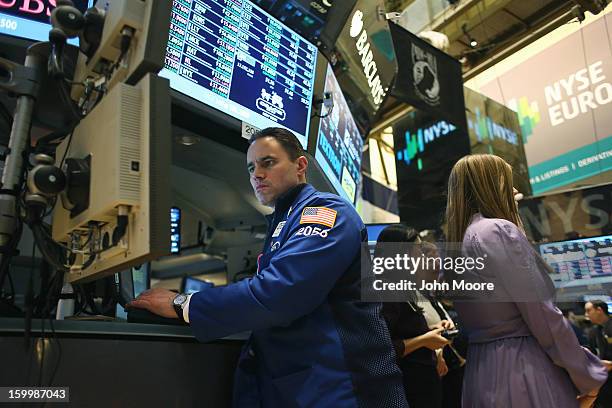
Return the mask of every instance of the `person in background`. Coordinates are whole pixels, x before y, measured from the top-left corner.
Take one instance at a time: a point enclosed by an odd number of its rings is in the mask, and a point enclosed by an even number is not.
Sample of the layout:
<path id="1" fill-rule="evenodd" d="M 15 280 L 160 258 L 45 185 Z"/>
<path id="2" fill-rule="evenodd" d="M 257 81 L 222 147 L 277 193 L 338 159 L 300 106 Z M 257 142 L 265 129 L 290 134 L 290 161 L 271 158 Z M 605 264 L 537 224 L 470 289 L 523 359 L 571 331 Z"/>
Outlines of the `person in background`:
<path id="1" fill-rule="evenodd" d="M 461 408 L 461 392 L 463 380 L 464 367 L 466 360 L 455 347 L 455 341 L 465 341 L 464 336 L 460 331 L 449 343 L 446 347 L 435 350 L 437 361 L 437 368 L 438 374 L 442 379 L 442 408 Z M 417 293 L 418 299 L 417 304 L 422 309 L 429 328 L 433 329 L 441 326 L 449 330 L 457 330 L 457 326 L 443 304 L 437 299 L 442 293 L 419 291 Z M 442 277 L 438 268 L 432 263 L 422 270 L 422 279 L 428 282 L 440 281 Z M 435 259 L 441 257 L 435 243 L 423 241 L 421 246 L 424 256 Z"/>
<path id="2" fill-rule="evenodd" d="M 550 300 L 493 302 L 481 298 L 472 302 L 456 301 L 455 305 L 463 329 L 467 331 L 469 343 L 462 398 L 464 408 L 541 408 L 590 406 L 599 388 L 607 380 L 607 371 L 596 356 L 580 346 L 572 329 L 561 313 Z M 501 287 L 495 290 L 508 295 L 510 299 L 540 298 L 538 289 L 544 288 L 547 295 L 554 290 L 546 265 L 535 252 L 525 235 L 514 198 L 512 168 L 502 159 L 493 155 L 469 155 L 459 160 L 454 166 L 449 177 L 446 216 L 448 242 L 462 243 L 462 253 L 471 256 L 486 254 L 486 272 L 496 277 Z M 532 294 L 521 292 L 533 290 Z"/>
<path id="3" fill-rule="evenodd" d="M 588 346 L 588 341 L 584 331 L 577 322 L 576 315 L 572 311 L 568 309 L 564 309 L 559 306 L 564 316 L 570 324 L 572 329 L 576 335 L 579 342 L 583 346 Z"/>
<path id="4" fill-rule="evenodd" d="M 130 306 L 146 309 L 162 316 L 182 319 L 190 325 L 198 341 L 208 341 L 251 330 L 250 338 L 245 346 L 236 371 L 233 405 L 240 408 L 331 407 L 406 407 L 406 400 L 402 390 L 401 373 L 396 363 L 387 327 L 380 315 L 380 302 L 361 302 L 361 244 L 367 242 L 366 229 L 355 209 L 346 201 L 336 195 L 320 192 L 306 182 L 307 159 L 300 143 L 292 132 L 281 128 L 266 128 L 253 135 L 247 153 L 246 169 L 255 194 L 260 203 L 275 210 L 268 218 L 269 228 L 255 276 L 226 286 L 208 288 L 188 296 L 161 289 L 153 289 L 140 295 Z"/>
<path id="5" fill-rule="evenodd" d="M 609 373 L 612 369 L 612 320 L 609 316 L 608 307 L 606 303 L 600 300 L 594 300 L 585 303 L 585 316 L 595 325 L 589 333 L 589 348 L 595 352 L 602 361 Z M 595 404 L 595 408 L 605 408 L 612 407 L 612 380 L 610 376 L 604 385 L 600 390 Z"/>
<path id="6" fill-rule="evenodd" d="M 404 388 L 409 406 L 413 408 L 440 408 L 442 403 L 442 383 L 439 369 L 446 375 L 446 371 L 439 366 L 435 350 L 441 349 L 450 342 L 440 334 L 447 328 L 448 322 L 441 322 L 434 328 L 429 328 L 422 310 L 418 305 L 415 291 L 410 291 L 408 302 L 383 302 L 382 313 L 390 332 L 398 363 L 403 375 Z M 385 243 L 408 243 L 419 244 L 420 240 L 416 230 L 403 224 L 395 224 L 387 227 L 379 234 L 375 256 L 379 256 Z M 412 245 L 411 250 L 417 250 L 417 246 Z M 413 257 L 421 254 L 413 253 Z"/>

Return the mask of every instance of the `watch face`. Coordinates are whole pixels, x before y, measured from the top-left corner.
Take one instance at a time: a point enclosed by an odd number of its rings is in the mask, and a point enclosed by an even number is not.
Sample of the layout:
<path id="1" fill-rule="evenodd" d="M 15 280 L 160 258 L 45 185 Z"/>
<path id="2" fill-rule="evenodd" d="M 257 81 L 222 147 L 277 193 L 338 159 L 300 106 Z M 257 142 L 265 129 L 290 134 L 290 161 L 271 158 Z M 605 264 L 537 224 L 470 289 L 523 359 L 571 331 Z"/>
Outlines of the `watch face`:
<path id="1" fill-rule="evenodd" d="M 187 300 L 187 296 L 183 294 L 180 294 L 175 297 L 173 302 L 175 306 L 176 305 L 181 305 Z"/>

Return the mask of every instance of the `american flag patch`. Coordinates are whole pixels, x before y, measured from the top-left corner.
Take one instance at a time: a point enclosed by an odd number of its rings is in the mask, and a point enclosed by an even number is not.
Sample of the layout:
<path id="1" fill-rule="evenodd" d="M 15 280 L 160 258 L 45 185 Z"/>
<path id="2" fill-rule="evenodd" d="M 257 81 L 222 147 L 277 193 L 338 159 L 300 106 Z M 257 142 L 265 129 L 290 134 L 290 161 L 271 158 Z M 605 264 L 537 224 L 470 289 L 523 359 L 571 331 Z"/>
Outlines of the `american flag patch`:
<path id="1" fill-rule="evenodd" d="M 334 226 L 337 213 L 335 210 L 324 207 L 306 207 L 303 211 L 300 220 L 300 224 L 321 224 L 331 228 Z"/>

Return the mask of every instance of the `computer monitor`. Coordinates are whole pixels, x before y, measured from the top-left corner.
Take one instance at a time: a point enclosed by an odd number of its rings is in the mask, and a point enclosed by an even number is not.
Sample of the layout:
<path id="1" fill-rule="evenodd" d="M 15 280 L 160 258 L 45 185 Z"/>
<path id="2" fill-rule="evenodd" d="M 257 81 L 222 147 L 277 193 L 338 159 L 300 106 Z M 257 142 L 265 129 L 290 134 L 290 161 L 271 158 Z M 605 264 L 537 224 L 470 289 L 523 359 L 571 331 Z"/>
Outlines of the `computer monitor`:
<path id="1" fill-rule="evenodd" d="M 557 288 L 588 287 L 594 287 L 598 285 L 612 283 L 612 235 L 594 237 L 541 244 L 538 245 L 539 252 L 543 258 L 553 269 L 551 276 Z"/>
<path id="2" fill-rule="evenodd" d="M 56 1 L 0 1 L 0 34 L 12 36 L 34 41 L 48 41 L 51 27 L 49 20 L 52 11 L 55 7 Z M 74 6 L 82 12 L 85 12 L 89 7 L 93 6 L 94 0 L 73 0 Z M 78 38 L 68 39 L 68 43 L 78 46 Z"/>
<path id="3" fill-rule="evenodd" d="M 170 240 L 171 241 L 170 252 L 172 254 L 176 254 L 180 253 L 181 245 L 181 209 L 177 207 L 171 207 L 170 212 L 170 231 L 171 235 Z"/>
<path id="4" fill-rule="evenodd" d="M 214 285 L 213 283 L 190 276 L 186 276 L 182 278 L 181 291 L 183 293 L 190 294 L 201 291 L 206 288 L 213 287 Z"/>
<path id="5" fill-rule="evenodd" d="M 138 296 L 144 291 L 150 288 L 150 263 L 145 263 L 115 274 L 115 282 L 117 290 L 118 302 L 116 309 L 116 317 L 127 320 L 127 313 L 124 308 L 125 304 L 136 298 Z"/>
<path id="6" fill-rule="evenodd" d="M 170 32 L 166 53 L 165 66 L 160 75 L 168 78 L 173 89 L 191 98 L 260 129 L 272 126 L 281 126 L 293 131 L 306 149 L 310 122 L 317 54 L 317 48 L 252 2 L 246 0 L 241 3 L 193 2 L 189 7 L 180 2 L 173 2 Z"/>
<path id="7" fill-rule="evenodd" d="M 352 115 L 342 91 L 330 65 L 327 63 L 324 92 L 330 95 L 331 101 L 321 109 L 317 142 L 314 156 L 317 162 L 338 194 L 348 200 L 351 204 L 355 205 L 358 198 L 358 193 L 361 180 L 361 164 L 363 144 L 363 138 Z"/>
<path id="8" fill-rule="evenodd" d="M 57 201 L 53 214 L 52 234 L 53 240 L 81 250 L 73 252 L 72 267 L 66 275 L 67 282 L 84 282 L 104 277 L 110 274 L 170 254 L 170 226 L 168 220 L 170 209 L 170 188 L 169 177 L 171 156 L 170 91 L 167 79 L 149 74 L 134 86 L 123 83 L 116 85 L 80 123 L 71 135 L 57 148 L 56 157 L 65 157 L 63 166 L 68 175 L 68 187 L 61 200 Z"/>
<path id="9" fill-rule="evenodd" d="M 366 224 L 366 228 L 368 236 L 368 244 L 371 246 L 375 245 L 381 232 L 387 227 L 395 224 L 383 223 L 375 223 L 373 224 Z"/>

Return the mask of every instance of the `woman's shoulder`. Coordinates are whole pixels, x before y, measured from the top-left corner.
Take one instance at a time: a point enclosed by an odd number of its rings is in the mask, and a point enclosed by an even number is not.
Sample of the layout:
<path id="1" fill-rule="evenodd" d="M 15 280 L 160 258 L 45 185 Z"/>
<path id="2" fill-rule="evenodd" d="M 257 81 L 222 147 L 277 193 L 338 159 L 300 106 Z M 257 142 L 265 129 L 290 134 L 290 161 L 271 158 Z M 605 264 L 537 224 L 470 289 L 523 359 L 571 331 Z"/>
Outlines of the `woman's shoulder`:
<path id="1" fill-rule="evenodd" d="M 481 238 L 490 239 L 497 237 L 523 238 L 524 236 L 521 230 L 513 223 L 505 219 L 495 218 L 489 218 L 485 217 L 480 214 L 476 214 L 472 219 L 472 220 L 466 231 L 466 235 L 475 235 Z"/>

